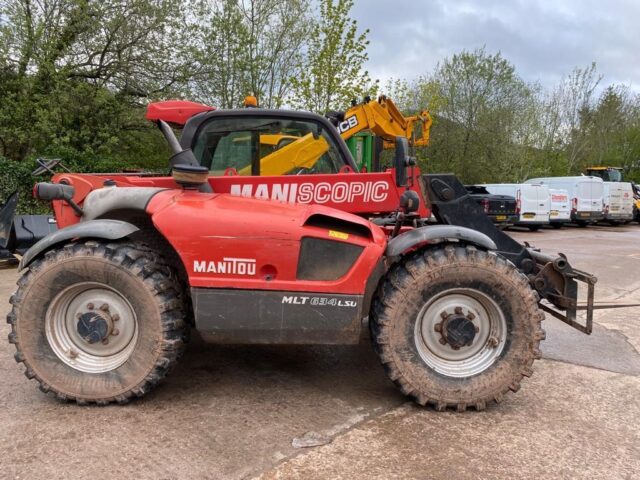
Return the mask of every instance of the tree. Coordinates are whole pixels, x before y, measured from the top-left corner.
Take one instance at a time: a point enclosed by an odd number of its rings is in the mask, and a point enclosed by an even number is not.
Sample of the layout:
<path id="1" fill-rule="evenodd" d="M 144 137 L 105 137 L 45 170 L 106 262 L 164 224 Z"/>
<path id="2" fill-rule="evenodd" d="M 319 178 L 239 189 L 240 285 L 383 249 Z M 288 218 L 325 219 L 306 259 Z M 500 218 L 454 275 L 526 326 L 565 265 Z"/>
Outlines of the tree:
<path id="1" fill-rule="evenodd" d="M 589 142 L 589 134 L 592 118 L 590 114 L 594 100 L 594 93 L 602 78 L 596 71 L 596 64 L 592 63 L 589 67 L 583 69 L 577 68 L 563 80 L 556 89 L 555 95 L 557 95 L 560 118 L 560 126 L 566 162 L 566 174 L 572 174 L 580 167 L 579 160 L 585 155 Z"/>
<path id="2" fill-rule="evenodd" d="M 301 63 L 301 47 L 304 43 L 309 24 L 306 4 L 300 0 L 208 0 L 199 5 L 197 27 L 200 33 L 195 58 L 201 67 L 200 72 L 193 80 L 194 92 L 197 98 L 223 108 L 231 108 L 241 106 L 244 96 L 250 94 L 258 97 L 260 105 L 269 108 L 280 107 L 289 91 L 291 77 L 296 76 Z"/>
<path id="3" fill-rule="evenodd" d="M 360 98 L 366 94 L 376 90 L 377 81 L 372 83 L 368 73 L 363 67 L 368 58 L 366 50 L 369 43 L 367 39 L 368 29 L 359 34 L 356 20 L 350 19 L 349 14 L 353 4 L 353 0 L 320 0 L 320 16 L 312 25 L 305 51 L 305 57 L 298 76 L 291 79 L 292 91 L 288 102 L 295 107 L 322 113 L 332 109 L 344 109 L 352 99 Z"/>
<path id="4" fill-rule="evenodd" d="M 1 154 L 15 160 L 21 160 L 34 151 L 42 153 L 55 147 L 92 151 L 95 147 L 117 149 L 118 127 L 123 129 L 140 128 L 140 120 L 131 125 L 130 110 L 140 105 L 140 99 L 165 95 L 173 92 L 191 76 L 191 64 L 181 52 L 187 41 L 182 29 L 184 13 L 176 3 L 166 0 L 8 0 L 0 4 L 0 16 L 4 21 L 0 28 L 1 62 L 0 90 L 4 99 L 0 109 L 0 119 L 4 120 L 0 126 Z M 87 129 L 82 136 L 75 132 L 81 127 Z"/>
<path id="5" fill-rule="evenodd" d="M 223 0 L 219 2 L 203 2 L 198 12 L 200 24 L 196 27 L 201 33 L 201 38 L 195 50 L 195 60 L 200 66 L 198 73 L 192 82 L 192 88 L 196 99 L 221 108 L 232 108 L 238 106 L 243 96 L 246 92 L 246 72 L 249 60 L 246 47 L 249 42 L 249 33 L 244 22 L 244 17 L 238 4 L 237 0 Z"/>
<path id="6" fill-rule="evenodd" d="M 431 152 L 439 163 L 437 167 L 456 171 L 468 182 L 484 181 L 499 177 L 515 179 L 526 174 L 517 162 L 522 159 L 532 140 L 529 122 L 533 116 L 534 97 L 532 88 L 516 75 L 514 66 L 499 54 L 490 55 L 482 48 L 472 52 L 464 51 L 438 64 L 433 80 L 438 84 L 438 96 L 444 101 L 440 111 L 440 131 L 434 129 Z"/>
<path id="7" fill-rule="evenodd" d="M 639 168 L 638 161 L 640 157 L 640 104 L 638 96 L 631 93 L 628 87 L 617 85 L 610 85 L 601 94 L 597 103 L 589 114 L 591 121 L 588 136 L 589 143 L 583 158 L 583 167 L 591 165 L 621 166 L 628 175 Z"/>

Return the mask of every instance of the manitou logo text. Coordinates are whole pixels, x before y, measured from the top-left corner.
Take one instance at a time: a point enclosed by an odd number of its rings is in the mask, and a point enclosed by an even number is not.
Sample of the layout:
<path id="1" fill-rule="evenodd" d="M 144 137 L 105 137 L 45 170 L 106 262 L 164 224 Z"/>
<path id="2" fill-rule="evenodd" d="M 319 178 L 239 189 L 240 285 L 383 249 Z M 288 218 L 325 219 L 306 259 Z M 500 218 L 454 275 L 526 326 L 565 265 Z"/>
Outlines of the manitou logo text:
<path id="1" fill-rule="evenodd" d="M 229 257 L 225 257 L 220 261 L 201 261 L 195 260 L 194 263 L 193 269 L 195 273 L 208 273 L 223 274 L 238 275 L 253 276 L 256 272 L 256 259 L 237 258 Z"/>
<path id="2" fill-rule="evenodd" d="M 292 203 L 314 204 L 337 203 L 335 204 L 359 202 L 365 203 L 386 201 L 389 194 L 389 184 L 385 181 L 358 181 L 356 182 L 342 182 L 330 183 L 326 182 L 312 183 L 290 183 L 260 184 L 255 185 L 247 184 L 242 185 L 238 184 L 231 185 L 230 190 L 231 195 L 274 200 Z"/>

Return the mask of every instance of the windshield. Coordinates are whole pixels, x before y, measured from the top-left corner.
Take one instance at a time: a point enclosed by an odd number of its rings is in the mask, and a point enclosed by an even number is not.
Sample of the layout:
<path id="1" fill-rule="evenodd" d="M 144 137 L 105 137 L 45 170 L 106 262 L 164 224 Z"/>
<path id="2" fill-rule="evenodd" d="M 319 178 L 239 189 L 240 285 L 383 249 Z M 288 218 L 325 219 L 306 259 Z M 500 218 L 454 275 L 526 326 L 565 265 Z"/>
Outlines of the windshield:
<path id="1" fill-rule="evenodd" d="M 623 176 L 622 171 L 616 168 L 608 168 L 606 169 L 593 169 L 588 172 L 593 176 L 601 177 L 604 181 L 611 182 L 619 182 L 623 181 Z"/>
<path id="2" fill-rule="evenodd" d="M 207 167 L 213 175 L 222 175 L 229 172 L 241 175 L 280 175 L 326 173 L 337 173 L 344 164 L 332 138 L 321 124 L 294 119 L 244 116 L 240 117 L 213 118 L 202 127 L 197 135 L 193 150 L 200 164 Z"/>

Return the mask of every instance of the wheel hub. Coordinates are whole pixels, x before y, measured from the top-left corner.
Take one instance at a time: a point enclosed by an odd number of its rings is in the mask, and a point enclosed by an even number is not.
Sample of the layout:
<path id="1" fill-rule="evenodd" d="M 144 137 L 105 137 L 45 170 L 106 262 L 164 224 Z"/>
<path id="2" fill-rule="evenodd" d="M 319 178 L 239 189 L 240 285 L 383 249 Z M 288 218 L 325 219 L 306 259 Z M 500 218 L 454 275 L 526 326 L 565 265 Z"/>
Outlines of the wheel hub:
<path id="1" fill-rule="evenodd" d="M 486 294 L 475 289 L 465 288 L 453 288 L 444 291 L 427 301 L 418 314 L 415 326 L 415 340 L 419 355 L 426 364 L 441 374 L 459 378 L 472 376 L 488 368 L 499 356 L 505 344 L 507 332 L 505 317 L 497 303 Z"/>
<path id="2" fill-rule="evenodd" d="M 460 314 L 453 314 L 443 320 L 442 331 L 443 339 L 454 349 L 458 349 L 465 346 L 471 345 L 476 335 L 476 328 L 472 321 L 465 316 Z"/>
<path id="3" fill-rule="evenodd" d="M 67 288 L 58 294 L 52 301 L 46 314 L 45 327 L 48 342 L 55 354 L 66 364 L 78 370 L 89 373 L 100 373 L 112 370 L 123 364 L 129 358 L 135 347 L 138 335 L 137 321 L 135 311 L 129 302 L 123 295 L 107 285 L 95 282 L 85 282 Z"/>
<path id="4" fill-rule="evenodd" d="M 86 312 L 88 313 L 81 314 L 77 326 L 77 332 L 85 341 L 91 344 L 104 341 L 108 337 L 111 332 L 113 324 L 112 320 L 107 316 L 109 315 L 101 312 Z"/>

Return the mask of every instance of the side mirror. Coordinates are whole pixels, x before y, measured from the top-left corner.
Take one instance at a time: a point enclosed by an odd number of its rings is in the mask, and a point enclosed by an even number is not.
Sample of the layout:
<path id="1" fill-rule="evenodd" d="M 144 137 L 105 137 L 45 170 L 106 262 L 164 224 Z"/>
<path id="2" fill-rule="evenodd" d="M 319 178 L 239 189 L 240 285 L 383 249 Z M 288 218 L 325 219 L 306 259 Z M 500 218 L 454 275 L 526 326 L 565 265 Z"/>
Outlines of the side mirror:
<path id="1" fill-rule="evenodd" d="M 406 167 L 415 165 L 415 159 L 409 155 L 409 149 L 408 138 L 397 135 L 395 143 L 395 150 L 394 165 L 396 176 L 396 185 L 399 187 L 407 185 L 407 174 Z"/>

